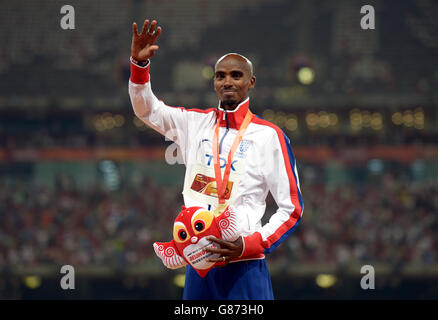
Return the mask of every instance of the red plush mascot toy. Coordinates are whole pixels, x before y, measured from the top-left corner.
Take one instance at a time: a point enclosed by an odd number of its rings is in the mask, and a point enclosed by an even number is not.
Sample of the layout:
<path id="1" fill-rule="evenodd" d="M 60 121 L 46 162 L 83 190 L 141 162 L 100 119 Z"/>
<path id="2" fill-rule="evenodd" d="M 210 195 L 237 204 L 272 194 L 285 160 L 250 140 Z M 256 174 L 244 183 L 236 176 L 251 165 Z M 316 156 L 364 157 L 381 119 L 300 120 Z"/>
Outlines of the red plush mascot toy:
<path id="1" fill-rule="evenodd" d="M 215 265 L 220 263 L 207 262 L 206 258 L 216 258 L 220 255 L 202 251 L 207 247 L 215 247 L 219 245 L 206 239 L 210 235 L 228 241 L 235 241 L 240 235 L 240 230 L 237 223 L 236 214 L 230 206 L 221 214 L 215 218 L 214 213 L 201 207 L 191 207 L 187 208 L 183 206 L 183 210 L 179 214 L 175 220 L 173 230 L 173 240 L 169 242 L 157 242 L 153 244 L 154 249 L 158 257 L 162 259 L 164 265 L 169 268 L 174 269 L 180 268 L 184 266 L 188 263 L 196 270 L 201 277 L 204 277 Z"/>

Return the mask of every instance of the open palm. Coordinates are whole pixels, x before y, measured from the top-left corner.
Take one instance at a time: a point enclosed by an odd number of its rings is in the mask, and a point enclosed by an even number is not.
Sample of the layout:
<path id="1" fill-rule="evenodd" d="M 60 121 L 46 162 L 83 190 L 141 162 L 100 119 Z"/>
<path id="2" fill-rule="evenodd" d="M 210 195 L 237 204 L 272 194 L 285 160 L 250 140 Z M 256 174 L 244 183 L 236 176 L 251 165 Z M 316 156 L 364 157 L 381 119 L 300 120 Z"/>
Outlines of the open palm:
<path id="1" fill-rule="evenodd" d="M 156 50 L 158 50 L 159 46 L 154 44 L 161 33 L 162 30 L 160 26 L 156 27 L 158 21 L 153 20 L 148 28 L 149 20 L 145 20 L 142 31 L 139 35 L 138 32 L 137 25 L 134 21 L 133 26 L 133 31 L 131 49 L 131 54 L 132 58 L 138 61 L 144 61 L 154 56 Z"/>

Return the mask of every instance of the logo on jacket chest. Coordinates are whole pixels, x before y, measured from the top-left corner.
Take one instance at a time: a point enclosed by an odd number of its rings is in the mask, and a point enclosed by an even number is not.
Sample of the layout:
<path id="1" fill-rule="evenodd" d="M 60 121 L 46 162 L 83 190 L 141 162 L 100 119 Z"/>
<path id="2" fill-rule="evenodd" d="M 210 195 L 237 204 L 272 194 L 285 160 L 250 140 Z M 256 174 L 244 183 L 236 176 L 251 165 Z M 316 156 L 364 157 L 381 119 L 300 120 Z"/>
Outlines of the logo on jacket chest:
<path id="1" fill-rule="evenodd" d="M 206 153 L 205 156 L 207 159 L 205 164 L 208 166 L 210 166 L 214 165 L 213 155 L 211 154 Z M 219 157 L 219 159 L 220 167 L 223 168 L 227 165 L 227 159 L 223 158 L 224 157 Z M 237 164 L 238 160 L 232 160 L 230 167 L 232 171 L 236 171 L 236 168 L 233 166 Z"/>
<path id="2" fill-rule="evenodd" d="M 252 143 L 250 140 L 242 140 L 240 143 L 239 148 L 239 150 L 241 153 L 245 153 L 248 149 Z"/>
<path id="3" fill-rule="evenodd" d="M 200 149 L 198 150 L 199 160 L 205 165 L 209 167 L 214 165 L 214 161 L 212 149 L 212 143 L 210 139 L 202 139 L 201 142 Z M 248 140 L 242 140 L 236 150 L 233 156 L 231 164 L 231 170 L 235 172 L 238 167 L 239 159 L 245 159 L 247 155 L 247 152 L 252 144 L 252 141 Z M 228 143 L 223 143 L 220 147 L 221 154 L 223 154 L 219 156 L 220 167 L 223 169 L 227 165 L 228 153 L 231 146 L 232 141 Z"/>

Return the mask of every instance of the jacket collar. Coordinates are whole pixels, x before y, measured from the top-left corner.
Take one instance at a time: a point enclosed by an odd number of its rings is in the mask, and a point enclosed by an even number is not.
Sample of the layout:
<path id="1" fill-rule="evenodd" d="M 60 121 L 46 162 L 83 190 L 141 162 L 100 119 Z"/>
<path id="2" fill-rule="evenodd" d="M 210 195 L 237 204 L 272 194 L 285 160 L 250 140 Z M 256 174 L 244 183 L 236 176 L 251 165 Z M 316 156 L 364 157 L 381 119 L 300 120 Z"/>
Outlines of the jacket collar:
<path id="1" fill-rule="evenodd" d="M 225 127 L 232 128 L 238 130 L 245 117 L 247 112 L 249 108 L 249 97 L 243 101 L 233 110 L 225 110 L 220 106 L 220 101 L 217 110 L 217 116 L 219 119 L 221 127 Z"/>

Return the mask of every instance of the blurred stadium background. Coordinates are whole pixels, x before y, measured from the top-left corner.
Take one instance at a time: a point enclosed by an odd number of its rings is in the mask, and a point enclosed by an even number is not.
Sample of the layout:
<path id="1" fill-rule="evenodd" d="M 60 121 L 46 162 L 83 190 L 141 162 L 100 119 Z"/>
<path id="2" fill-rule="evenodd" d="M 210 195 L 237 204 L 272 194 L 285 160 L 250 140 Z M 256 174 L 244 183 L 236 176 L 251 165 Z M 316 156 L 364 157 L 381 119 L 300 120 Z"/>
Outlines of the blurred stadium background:
<path id="1" fill-rule="evenodd" d="M 1 1 L 0 18 L 0 299 L 177 299 L 181 297 L 184 270 L 166 270 L 153 252 L 152 241 L 171 239 L 171 224 L 182 203 L 183 165 L 168 165 L 164 160 L 164 150 L 170 143 L 134 118 L 127 91 L 132 21 L 142 22 L 145 18 L 155 18 L 163 28 L 158 54 L 153 59 L 151 69 L 153 89 L 157 96 L 171 105 L 204 108 L 218 105 L 212 84 L 213 68 L 216 59 L 227 52 L 241 52 L 254 62 L 257 83 L 252 95 L 252 111 L 277 124 L 290 137 L 297 160 L 305 206 L 302 225 L 268 258 L 276 299 L 417 299 L 438 298 L 438 160 L 438 20 L 438 2 L 430 0 L 383 1 L 261 0 L 193 0 L 187 1 L 147 0 L 70 1 L 75 9 L 76 30 L 62 30 L 60 25 L 62 1 L 43 1 Z M 360 7 L 366 4 L 374 5 L 377 29 L 365 31 L 360 28 Z M 65 291 L 60 288 L 60 267 L 67 264 L 74 266 L 76 273 L 75 290 Z M 361 265 L 373 265 L 376 271 L 375 290 L 361 290 Z M 275 202 L 268 198 L 267 218 L 276 209 Z"/>

